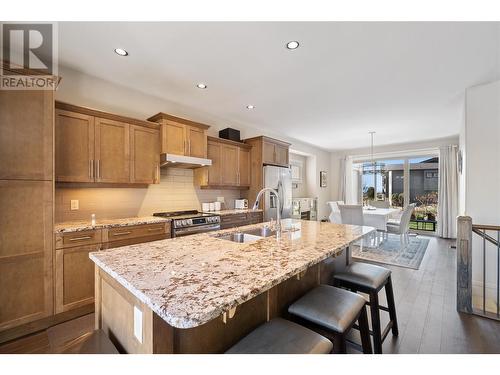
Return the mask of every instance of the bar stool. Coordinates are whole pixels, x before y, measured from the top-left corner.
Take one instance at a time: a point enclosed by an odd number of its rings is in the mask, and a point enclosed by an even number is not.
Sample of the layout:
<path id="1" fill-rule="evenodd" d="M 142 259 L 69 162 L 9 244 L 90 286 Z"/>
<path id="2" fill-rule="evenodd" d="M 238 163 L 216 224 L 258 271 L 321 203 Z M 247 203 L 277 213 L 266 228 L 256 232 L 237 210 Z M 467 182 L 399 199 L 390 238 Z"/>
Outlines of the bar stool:
<path id="1" fill-rule="evenodd" d="M 358 262 L 353 262 L 348 266 L 344 272 L 334 275 L 333 282 L 333 286 L 346 288 L 354 292 L 361 292 L 369 295 L 369 302 L 372 324 L 372 331 L 370 332 L 373 336 L 374 346 L 374 352 L 377 354 L 382 354 L 382 344 L 391 329 L 394 336 L 398 336 L 398 326 L 393 291 L 391 276 L 391 270 L 380 266 Z M 387 311 L 390 317 L 390 321 L 383 331 L 381 330 L 380 317 L 380 310 Z M 384 286 L 386 293 L 388 305 L 387 307 L 379 305 L 378 293 Z"/>
<path id="2" fill-rule="evenodd" d="M 330 340 L 310 330 L 295 323 L 279 318 L 275 318 L 263 324 L 242 339 L 228 350 L 225 354 L 327 354 L 332 351 L 333 345 Z"/>
<path id="3" fill-rule="evenodd" d="M 362 342 L 362 349 L 363 353 L 368 354 L 372 353 L 365 299 L 359 295 L 346 290 L 326 285 L 319 285 L 288 307 L 288 312 L 294 316 L 294 321 L 309 328 L 322 335 L 334 341 L 336 352 L 342 353 L 346 353 L 346 336 L 357 320 L 359 325 Z"/>

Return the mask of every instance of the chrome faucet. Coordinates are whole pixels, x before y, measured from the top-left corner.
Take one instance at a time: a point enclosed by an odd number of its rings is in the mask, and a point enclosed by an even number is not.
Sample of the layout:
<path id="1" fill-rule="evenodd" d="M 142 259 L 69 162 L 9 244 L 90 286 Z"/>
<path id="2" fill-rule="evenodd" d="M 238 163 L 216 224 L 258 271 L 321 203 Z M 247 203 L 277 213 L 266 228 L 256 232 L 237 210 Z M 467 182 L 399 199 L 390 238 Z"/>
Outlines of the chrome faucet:
<path id="1" fill-rule="evenodd" d="M 276 219 L 277 223 L 276 230 L 276 234 L 277 238 L 281 238 L 281 207 L 280 198 L 278 193 L 275 189 L 269 188 L 262 188 L 258 193 L 254 204 L 252 209 L 255 210 L 258 208 L 262 194 L 267 191 L 268 191 L 276 196 L 277 204 L 277 217 Z"/>

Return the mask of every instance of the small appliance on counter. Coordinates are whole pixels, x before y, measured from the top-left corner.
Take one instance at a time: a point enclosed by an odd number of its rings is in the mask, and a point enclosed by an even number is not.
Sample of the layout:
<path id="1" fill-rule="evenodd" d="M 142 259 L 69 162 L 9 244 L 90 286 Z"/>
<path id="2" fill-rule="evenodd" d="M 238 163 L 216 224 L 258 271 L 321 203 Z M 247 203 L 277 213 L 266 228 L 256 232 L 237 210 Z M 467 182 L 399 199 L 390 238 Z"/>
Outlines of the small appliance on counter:
<path id="1" fill-rule="evenodd" d="M 235 209 L 248 209 L 248 200 L 246 199 L 235 199 Z"/>

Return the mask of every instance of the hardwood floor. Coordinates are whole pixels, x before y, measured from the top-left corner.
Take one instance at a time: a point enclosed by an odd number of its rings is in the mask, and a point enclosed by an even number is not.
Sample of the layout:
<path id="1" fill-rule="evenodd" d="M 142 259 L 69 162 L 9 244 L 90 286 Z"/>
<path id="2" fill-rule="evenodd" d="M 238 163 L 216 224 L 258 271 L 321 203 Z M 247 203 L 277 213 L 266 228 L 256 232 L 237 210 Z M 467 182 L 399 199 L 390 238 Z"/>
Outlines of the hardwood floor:
<path id="1" fill-rule="evenodd" d="M 456 250 L 449 247 L 454 242 L 432 237 L 428 248 L 419 270 L 391 266 L 399 327 L 400 333 L 397 338 L 389 334 L 383 345 L 383 353 L 500 353 L 500 322 L 456 312 Z M 60 324 L 43 331 L 0 345 L 0 353 L 68 353 L 77 352 L 78 346 L 93 329 L 94 323 L 94 315 L 90 314 L 79 318 Z M 388 315 L 382 311 L 382 324 L 387 324 Z M 380 297 L 381 303 L 386 304 L 385 294 L 381 290 Z M 358 333 L 354 332 L 351 339 L 359 342 Z M 349 348 L 349 352 L 356 353 Z"/>
<path id="2" fill-rule="evenodd" d="M 392 276 L 400 334 L 397 338 L 389 334 L 383 345 L 383 353 L 425 354 L 440 353 L 446 354 L 477 353 L 500 353 L 500 322 L 466 314 L 459 314 L 456 310 L 456 250 L 449 247 L 455 242 L 429 236 L 430 240 L 427 251 L 419 270 L 410 269 L 393 266 L 386 266 L 392 270 Z M 389 321 L 387 313 L 381 312 L 381 318 L 383 326 Z M 379 297 L 382 304 L 386 304 L 385 293 L 381 290 Z M 354 341 L 359 342 L 358 338 L 353 335 Z"/>

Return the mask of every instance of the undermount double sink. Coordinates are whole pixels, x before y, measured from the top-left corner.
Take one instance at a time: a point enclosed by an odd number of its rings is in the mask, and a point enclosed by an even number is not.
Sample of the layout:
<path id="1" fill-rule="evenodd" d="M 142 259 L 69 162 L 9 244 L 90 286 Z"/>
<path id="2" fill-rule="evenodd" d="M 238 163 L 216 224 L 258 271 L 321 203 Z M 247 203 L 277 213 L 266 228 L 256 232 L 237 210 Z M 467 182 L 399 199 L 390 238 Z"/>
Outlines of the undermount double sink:
<path id="1" fill-rule="evenodd" d="M 268 227 L 262 227 L 260 228 L 256 228 L 249 230 L 225 234 L 223 235 L 217 236 L 217 238 L 239 243 L 244 243 L 253 242 L 259 240 L 263 238 L 274 236 L 276 235 L 276 231 Z"/>

